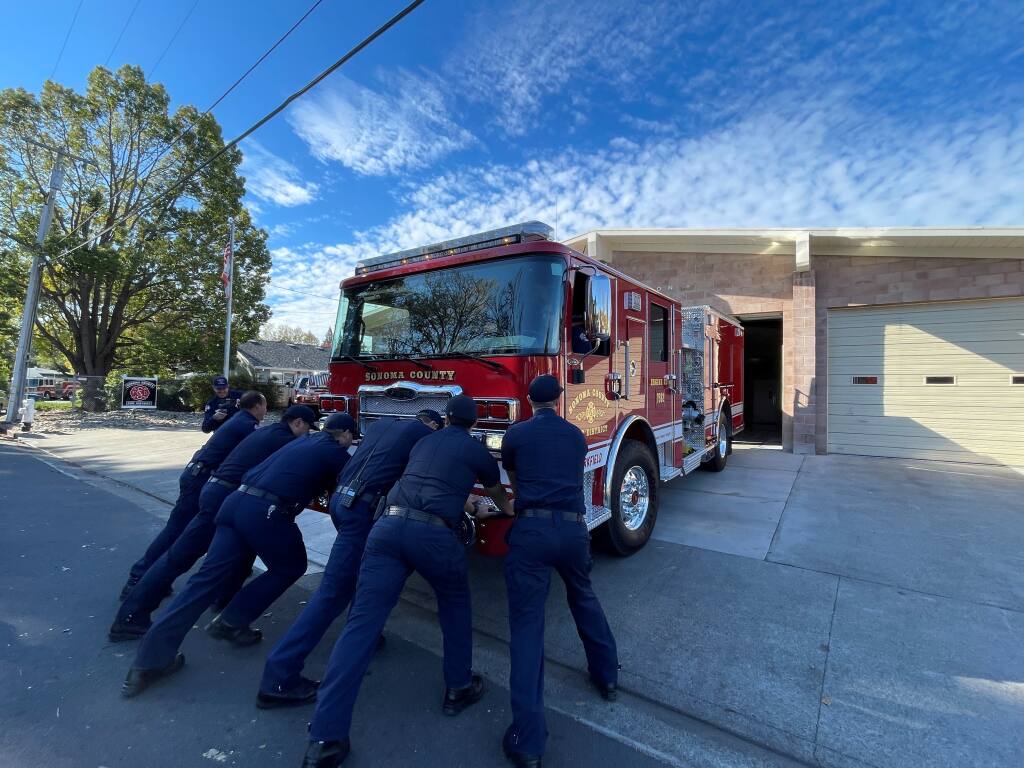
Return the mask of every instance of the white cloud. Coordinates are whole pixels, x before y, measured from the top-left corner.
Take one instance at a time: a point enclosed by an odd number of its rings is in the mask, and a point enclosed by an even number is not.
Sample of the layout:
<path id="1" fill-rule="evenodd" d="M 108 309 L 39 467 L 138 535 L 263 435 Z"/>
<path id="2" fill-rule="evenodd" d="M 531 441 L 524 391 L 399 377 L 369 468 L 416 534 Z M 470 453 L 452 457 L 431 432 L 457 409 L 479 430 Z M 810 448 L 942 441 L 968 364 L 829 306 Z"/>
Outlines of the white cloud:
<path id="1" fill-rule="evenodd" d="M 414 74 L 405 70 L 396 70 L 381 78 L 381 90 L 374 90 L 340 77 L 326 90 L 297 103 L 288 118 L 295 131 L 308 145 L 314 156 L 324 161 L 338 161 L 361 175 L 397 174 L 405 170 L 425 167 L 437 160 L 474 142 L 473 135 L 459 126 L 450 118 L 440 82 L 435 76 Z"/>
<path id="2" fill-rule="evenodd" d="M 1024 166 L 1024 113 L 965 120 L 919 128 L 877 118 L 864 128 L 863 115 L 846 113 L 837 103 L 810 115 L 761 113 L 696 139 L 654 137 L 641 143 L 618 138 L 596 153 L 569 151 L 514 167 L 493 165 L 444 174 L 409 190 L 401 200 L 405 210 L 381 226 L 357 233 L 351 242 L 295 250 L 275 249 L 270 297 L 275 320 L 312 327 L 330 324 L 340 280 L 350 275 L 358 259 L 536 218 L 557 226 L 561 238 L 597 227 L 761 227 L 1019 225 L 1024 177 L 1011 171 Z"/>
<path id="3" fill-rule="evenodd" d="M 534 126 L 545 98 L 570 99 L 573 90 L 596 82 L 618 86 L 628 98 L 640 98 L 636 85 L 650 80 L 657 68 L 675 52 L 674 38 L 693 15 L 687 4 L 669 0 L 651 0 L 641 3 L 625 3 L 614 0 L 594 0 L 585 4 L 531 0 L 479 11 L 467 36 L 469 43 L 458 47 L 449 65 L 450 80 L 459 84 L 470 98 L 493 105 L 495 122 L 509 135 L 521 136 Z M 587 111 L 593 108 L 583 100 L 578 109 Z"/>
<path id="4" fill-rule="evenodd" d="M 303 181 L 300 172 L 294 165 L 272 153 L 256 140 L 250 139 L 244 143 L 243 160 L 241 171 L 245 177 L 247 190 L 260 199 L 280 206 L 289 207 L 305 204 L 315 200 L 318 190 L 318 184 Z M 254 207 L 250 203 L 250 211 Z"/>

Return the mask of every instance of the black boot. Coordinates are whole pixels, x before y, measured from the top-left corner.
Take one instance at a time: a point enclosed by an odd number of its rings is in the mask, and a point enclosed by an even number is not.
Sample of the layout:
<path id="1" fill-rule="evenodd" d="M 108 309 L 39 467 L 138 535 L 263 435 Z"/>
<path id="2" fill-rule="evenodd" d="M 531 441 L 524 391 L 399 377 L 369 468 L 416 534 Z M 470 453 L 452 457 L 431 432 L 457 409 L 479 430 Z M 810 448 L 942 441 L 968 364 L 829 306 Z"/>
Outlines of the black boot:
<path id="1" fill-rule="evenodd" d="M 602 698 L 609 702 L 613 702 L 617 700 L 617 683 L 603 683 L 592 677 L 590 679 L 591 684 L 597 689 Z"/>
<path id="2" fill-rule="evenodd" d="M 261 630 L 248 627 L 235 627 L 221 620 L 219 615 L 206 627 L 206 632 L 213 638 L 227 641 L 239 647 L 250 646 L 258 643 L 263 639 Z"/>
<path id="3" fill-rule="evenodd" d="M 181 669 L 185 663 L 184 655 L 179 652 L 171 663 L 162 668 L 154 669 L 131 667 L 121 688 L 122 697 L 129 698 L 136 696 L 155 682 L 161 679 L 172 675 Z"/>
<path id="4" fill-rule="evenodd" d="M 130 576 L 122 588 L 119 597 L 119 601 L 123 602 L 126 598 L 134 586 L 138 583 L 139 579 Z"/>
<path id="5" fill-rule="evenodd" d="M 145 635 L 152 623 L 147 616 L 145 619 L 128 614 L 123 620 L 119 615 L 115 620 L 108 631 L 108 639 L 112 642 L 117 642 L 128 641 L 138 639 Z"/>
<path id="6" fill-rule="evenodd" d="M 443 714 L 450 716 L 454 716 L 481 699 L 484 693 L 485 689 L 481 676 L 474 674 L 470 684 L 461 688 L 452 688 L 446 689 L 443 704 Z"/>
<path id="7" fill-rule="evenodd" d="M 507 758 L 518 768 L 541 768 L 541 755 L 531 755 L 520 752 L 515 749 L 515 735 L 511 726 L 506 731 L 503 740 L 503 750 Z"/>
<path id="8" fill-rule="evenodd" d="M 350 740 L 346 738 L 339 741 L 311 741 L 305 755 L 301 768 L 338 768 L 348 755 L 350 750 Z"/>
<path id="9" fill-rule="evenodd" d="M 317 692 L 320 682 L 300 676 L 297 682 L 293 685 L 285 687 L 279 685 L 270 690 L 259 690 L 257 697 L 257 708 L 268 709 L 302 705 L 311 703 L 316 700 Z"/>

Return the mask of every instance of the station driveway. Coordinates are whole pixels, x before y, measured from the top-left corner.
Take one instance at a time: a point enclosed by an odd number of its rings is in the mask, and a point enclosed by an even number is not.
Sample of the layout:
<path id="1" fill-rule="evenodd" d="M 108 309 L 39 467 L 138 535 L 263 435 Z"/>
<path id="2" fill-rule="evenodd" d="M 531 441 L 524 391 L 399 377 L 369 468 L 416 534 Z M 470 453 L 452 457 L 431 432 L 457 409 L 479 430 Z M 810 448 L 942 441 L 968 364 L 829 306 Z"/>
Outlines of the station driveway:
<path id="1" fill-rule="evenodd" d="M 1024 548 L 1024 477 L 1011 470 L 930 462 L 838 456 L 796 456 L 767 448 L 737 448 L 724 473 L 696 473 L 663 486 L 656 536 L 640 553 L 626 560 L 596 555 L 593 579 L 617 637 L 623 667 L 619 683 L 630 700 L 689 716 L 811 764 L 831 766 L 1018 766 L 1024 750 Z M 128 484 L 142 477 L 155 488 L 161 471 L 172 478 L 185 459 L 184 449 L 160 471 L 154 460 L 140 468 L 139 455 L 170 456 L 173 437 L 145 432 L 111 446 L 98 434 L 79 442 L 66 435 L 38 439 L 48 450 Z M 507 639 L 507 614 L 500 560 L 473 557 L 474 625 L 480 638 Z M 585 673 L 585 663 L 561 586 L 554 584 L 549 602 L 546 653 L 551 668 Z M 414 578 L 404 596 L 409 603 L 433 607 L 428 588 Z M 634 713 L 619 704 L 624 718 Z"/>

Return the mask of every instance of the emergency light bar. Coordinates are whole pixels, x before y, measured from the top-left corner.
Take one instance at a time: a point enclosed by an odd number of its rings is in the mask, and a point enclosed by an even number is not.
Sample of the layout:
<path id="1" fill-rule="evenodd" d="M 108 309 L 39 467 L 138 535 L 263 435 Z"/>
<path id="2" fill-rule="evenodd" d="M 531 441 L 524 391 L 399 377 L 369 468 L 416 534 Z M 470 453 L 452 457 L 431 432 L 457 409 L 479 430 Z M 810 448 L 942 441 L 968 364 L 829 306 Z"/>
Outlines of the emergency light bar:
<path id="1" fill-rule="evenodd" d="M 540 240 L 549 240 L 553 233 L 553 228 L 539 221 L 528 221 L 506 227 L 380 256 L 357 262 L 355 271 L 357 275 L 422 261 L 516 243 Z"/>

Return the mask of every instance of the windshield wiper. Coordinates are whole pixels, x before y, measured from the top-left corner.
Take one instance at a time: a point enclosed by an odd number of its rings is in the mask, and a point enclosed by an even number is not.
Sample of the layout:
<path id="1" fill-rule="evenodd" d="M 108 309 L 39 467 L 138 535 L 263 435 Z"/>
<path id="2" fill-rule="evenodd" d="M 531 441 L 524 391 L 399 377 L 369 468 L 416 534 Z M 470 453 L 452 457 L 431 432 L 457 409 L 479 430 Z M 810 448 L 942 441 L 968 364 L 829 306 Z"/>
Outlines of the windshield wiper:
<path id="1" fill-rule="evenodd" d="M 467 352 L 448 352 L 436 355 L 433 357 L 444 358 L 456 358 L 473 360 L 484 364 L 496 370 L 503 371 L 508 371 L 505 367 L 495 362 L 478 355 Z"/>
<path id="2" fill-rule="evenodd" d="M 358 364 L 371 371 L 377 371 L 378 368 L 355 357 L 344 354 L 336 354 L 334 357 L 357 363 Z"/>
<path id="3" fill-rule="evenodd" d="M 422 369 L 429 370 L 434 370 L 434 368 L 428 364 L 422 361 L 417 359 L 410 356 L 399 356 L 395 359 L 404 360 L 412 363 L 416 366 Z"/>

